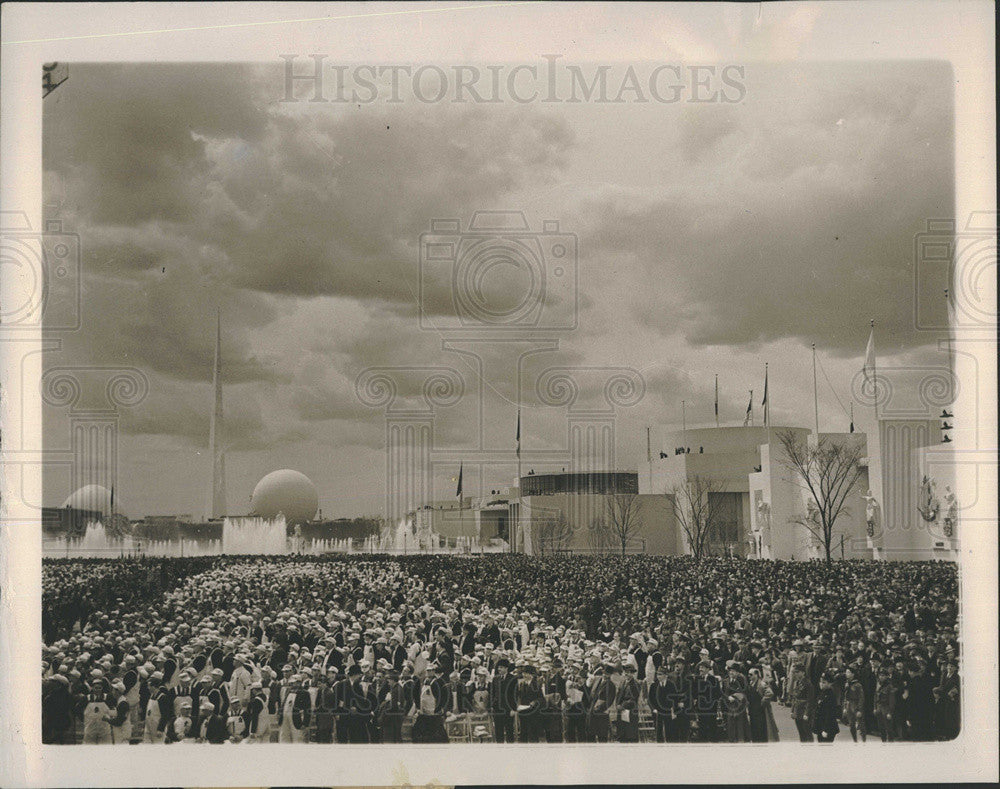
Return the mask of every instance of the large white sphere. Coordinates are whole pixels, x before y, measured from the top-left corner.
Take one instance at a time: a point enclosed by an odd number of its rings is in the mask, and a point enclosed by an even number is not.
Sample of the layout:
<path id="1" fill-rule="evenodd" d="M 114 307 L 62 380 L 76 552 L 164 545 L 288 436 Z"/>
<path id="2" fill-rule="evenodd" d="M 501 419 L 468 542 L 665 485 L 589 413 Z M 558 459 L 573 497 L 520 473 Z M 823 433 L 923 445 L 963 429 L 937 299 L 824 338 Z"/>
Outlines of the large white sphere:
<path id="1" fill-rule="evenodd" d="M 104 516 L 108 516 L 111 512 L 111 492 L 103 486 L 95 484 L 90 484 L 80 488 L 70 495 L 63 503 L 63 508 L 71 508 L 98 511 Z M 123 508 L 120 501 L 116 500 L 114 509 L 118 513 L 123 513 Z"/>
<path id="2" fill-rule="evenodd" d="M 283 513 L 287 524 L 292 525 L 307 522 L 313 518 L 318 508 L 318 495 L 315 487 L 309 478 L 297 471 L 289 469 L 282 469 L 270 473 L 261 479 L 255 487 L 251 497 L 251 514 L 271 519 Z"/>

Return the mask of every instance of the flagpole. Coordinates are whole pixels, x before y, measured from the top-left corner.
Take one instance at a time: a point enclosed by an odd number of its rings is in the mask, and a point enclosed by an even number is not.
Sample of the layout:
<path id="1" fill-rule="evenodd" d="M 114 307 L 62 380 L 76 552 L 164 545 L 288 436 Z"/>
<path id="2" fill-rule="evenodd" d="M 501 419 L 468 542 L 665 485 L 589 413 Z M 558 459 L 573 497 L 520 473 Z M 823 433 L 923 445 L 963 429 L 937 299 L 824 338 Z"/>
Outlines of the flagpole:
<path id="1" fill-rule="evenodd" d="M 718 390 L 718 376 L 716 373 L 715 378 L 715 415 L 716 427 L 719 428 L 719 413 Z"/>
<path id="2" fill-rule="evenodd" d="M 520 437 L 521 429 L 521 416 L 520 407 L 518 407 L 517 416 L 516 448 L 517 466 L 517 483 L 518 495 L 517 522 L 513 526 L 511 536 L 511 552 L 515 554 L 518 533 L 523 515 L 522 510 L 523 509 L 521 459 Z"/>
<path id="3" fill-rule="evenodd" d="M 647 425 L 647 457 L 650 493 L 652 493 L 652 465 L 651 442 L 651 427 Z"/>
<path id="4" fill-rule="evenodd" d="M 686 432 L 686 401 L 682 399 L 682 430 Z"/>
<path id="5" fill-rule="evenodd" d="M 874 350 L 874 327 L 875 323 L 874 319 L 871 319 L 870 324 L 871 330 L 873 351 L 872 356 L 872 368 L 873 408 L 875 419 L 875 429 L 878 430 L 877 396 L 877 379 L 876 360 Z"/>
<path id="6" fill-rule="evenodd" d="M 763 411 L 764 423 L 767 429 L 766 433 L 768 446 L 770 446 L 771 440 L 770 415 L 770 399 L 768 381 L 768 363 L 765 361 L 765 387 L 763 403 Z"/>
<path id="7" fill-rule="evenodd" d="M 814 404 L 815 426 L 815 432 L 817 443 L 819 440 L 819 421 L 818 398 L 817 368 L 816 359 L 816 348 L 814 342 L 812 346 L 813 374 L 814 382 Z"/>

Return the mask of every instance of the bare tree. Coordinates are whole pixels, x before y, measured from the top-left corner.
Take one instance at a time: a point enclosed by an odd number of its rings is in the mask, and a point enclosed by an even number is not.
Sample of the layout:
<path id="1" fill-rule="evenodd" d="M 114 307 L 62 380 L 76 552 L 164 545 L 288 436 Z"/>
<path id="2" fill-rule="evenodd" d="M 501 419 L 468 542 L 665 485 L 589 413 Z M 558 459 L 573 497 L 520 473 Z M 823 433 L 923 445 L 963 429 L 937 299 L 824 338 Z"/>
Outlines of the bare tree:
<path id="1" fill-rule="evenodd" d="M 809 495 L 813 507 L 808 507 L 809 514 L 792 521 L 803 526 L 813 534 L 823 546 L 827 562 L 831 561 L 834 526 L 839 516 L 850 511 L 844 504 L 864 471 L 861 461 L 865 454 L 864 446 L 860 442 L 836 443 L 821 438 L 814 447 L 800 442 L 792 431 L 783 431 L 777 436 L 785 453 L 781 463 L 794 474 L 798 483 Z"/>
<path id="2" fill-rule="evenodd" d="M 640 511 L 640 500 L 636 494 L 622 493 L 609 496 L 606 503 L 609 529 L 620 545 L 622 556 L 626 556 L 626 549 L 628 542 L 640 532 L 643 526 Z"/>
<path id="3" fill-rule="evenodd" d="M 706 554 L 719 526 L 724 509 L 718 498 L 714 495 L 722 491 L 723 485 L 721 481 L 695 475 L 683 485 L 677 486 L 672 491 L 671 503 L 675 517 L 687 539 L 689 548 L 696 562 L 700 561 Z"/>
<path id="4" fill-rule="evenodd" d="M 598 553 L 605 553 L 611 545 L 612 537 L 611 531 L 606 518 L 602 515 L 598 515 L 593 518 L 588 527 L 588 541 L 591 548 Z"/>
<path id="5" fill-rule="evenodd" d="M 551 517 L 543 519 L 538 526 L 538 544 L 540 552 L 543 556 L 547 548 L 554 551 L 568 548 L 572 542 L 575 530 L 566 517 L 561 511 Z"/>

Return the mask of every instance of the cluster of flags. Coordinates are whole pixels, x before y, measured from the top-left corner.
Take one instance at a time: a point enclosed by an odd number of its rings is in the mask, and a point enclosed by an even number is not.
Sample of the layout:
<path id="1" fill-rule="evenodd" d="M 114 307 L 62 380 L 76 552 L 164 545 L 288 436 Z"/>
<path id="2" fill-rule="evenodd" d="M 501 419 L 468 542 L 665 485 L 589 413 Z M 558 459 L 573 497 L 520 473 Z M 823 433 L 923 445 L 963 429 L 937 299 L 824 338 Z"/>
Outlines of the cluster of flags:
<path id="1" fill-rule="evenodd" d="M 765 378 L 763 396 L 761 403 L 763 411 L 763 423 L 766 427 L 769 423 L 768 377 L 768 364 L 765 362 Z M 743 426 L 753 425 L 753 390 L 750 390 L 748 404 L 743 424 Z M 717 380 L 716 383 L 716 416 L 718 415 L 717 390 Z"/>
<path id="2" fill-rule="evenodd" d="M 871 320 L 871 330 L 866 349 L 863 370 L 864 382 L 875 388 L 876 368 L 874 326 L 874 320 Z M 763 394 L 761 401 L 764 426 L 770 426 L 769 401 L 769 376 L 768 363 L 765 363 L 765 372 Z M 516 447 L 515 451 L 518 461 L 521 456 L 521 412 L 519 407 L 517 413 L 515 443 Z M 743 426 L 753 425 L 753 390 L 750 390 Z M 717 428 L 719 425 L 719 390 L 718 375 L 716 375 L 714 390 L 714 411 Z M 456 498 L 462 500 L 463 490 L 464 463 L 460 463 L 460 469 L 457 478 Z M 855 432 L 853 401 L 850 408 L 850 433 Z M 651 462 L 652 457 L 648 428 L 647 431 L 647 460 Z M 661 452 L 661 458 L 665 455 Z"/>

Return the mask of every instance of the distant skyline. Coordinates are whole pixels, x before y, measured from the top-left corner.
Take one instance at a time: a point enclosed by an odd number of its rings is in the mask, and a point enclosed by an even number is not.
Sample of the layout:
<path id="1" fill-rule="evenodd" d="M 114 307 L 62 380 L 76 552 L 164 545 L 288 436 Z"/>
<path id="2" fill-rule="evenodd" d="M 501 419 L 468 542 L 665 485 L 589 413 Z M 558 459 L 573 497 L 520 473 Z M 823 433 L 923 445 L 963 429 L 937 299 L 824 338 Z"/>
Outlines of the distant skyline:
<path id="1" fill-rule="evenodd" d="M 577 329 L 551 334 L 559 349 L 530 358 L 530 374 L 551 367 L 627 366 L 642 373 L 646 392 L 638 403 L 618 411 L 616 465 L 642 470 L 650 424 L 654 454 L 664 433 L 680 428 L 683 399 L 689 427 L 714 425 L 714 381 L 718 373 L 721 423 L 740 425 L 753 388 L 758 425 L 766 361 L 773 424 L 813 425 L 811 344 L 818 346 L 821 430 L 848 430 L 852 378 L 861 368 L 871 318 L 876 319 L 879 368 L 898 376 L 900 396 L 913 396 L 920 371 L 948 365 L 935 333 L 914 328 L 914 240 L 930 220 L 954 216 L 952 79 L 948 64 L 925 62 L 747 65 L 744 100 L 731 104 L 375 104 L 363 106 L 284 103 L 282 65 L 71 65 L 71 78 L 44 101 L 45 214 L 80 236 L 83 253 L 83 326 L 46 355 L 46 365 L 132 365 L 149 377 L 150 393 L 138 406 L 122 409 L 117 492 L 131 515 L 204 512 L 210 477 L 209 433 L 216 315 L 221 313 L 228 507 L 243 513 L 256 480 L 278 467 L 296 468 L 315 481 L 324 517 L 378 514 L 385 486 L 385 413 L 358 400 L 355 379 L 368 367 L 452 367 L 468 380 L 464 398 L 436 412 L 435 447 L 469 451 L 477 442 L 476 397 L 483 394 L 485 446 L 511 452 L 515 427 L 514 344 L 476 346 L 488 385 L 481 386 L 469 356 L 443 350 L 437 326 L 451 301 L 448 286 L 424 293 L 425 327 L 418 318 L 420 238 L 437 218 L 467 220 L 478 209 L 522 209 L 534 230 L 551 219 L 579 242 Z M 565 409 L 543 406 L 531 385 L 522 392 L 524 450 L 562 447 L 565 441 Z M 509 458 L 480 470 L 471 456 L 464 465 L 464 489 L 470 496 L 514 480 Z M 68 443 L 65 410 L 47 407 L 45 446 Z M 58 506 L 70 492 L 68 474 L 46 469 L 45 504 Z M 453 496 L 457 462 L 435 467 L 435 499 Z M 420 400 L 415 377 L 399 391 L 410 406 Z M 870 409 L 857 405 L 854 419 L 860 431 L 871 425 Z M 922 301 L 944 296 L 924 282 Z M 563 300 L 550 306 L 558 316 L 573 308 Z"/>

